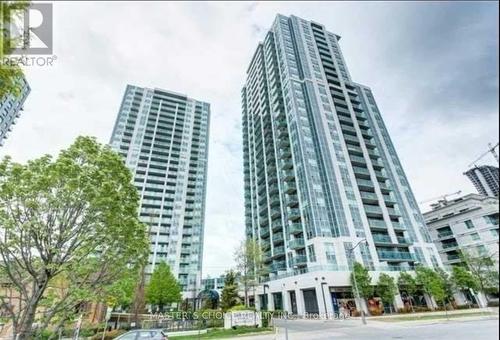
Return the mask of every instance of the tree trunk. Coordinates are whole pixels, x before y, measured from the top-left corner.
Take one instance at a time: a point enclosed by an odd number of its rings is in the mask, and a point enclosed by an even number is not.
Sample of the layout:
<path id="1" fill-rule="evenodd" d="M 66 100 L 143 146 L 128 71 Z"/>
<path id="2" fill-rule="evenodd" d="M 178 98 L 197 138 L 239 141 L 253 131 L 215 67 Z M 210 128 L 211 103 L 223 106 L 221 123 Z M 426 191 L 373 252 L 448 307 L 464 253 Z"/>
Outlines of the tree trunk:
<path id="1" fill-rule="evenodd" d="M 24 340 L 33 339 L 33 325 L 35 318 L 38 305 L 45 291 L 47 284 L 48 279 L 36 286 L 34 285 L 32 292 L 31 298 L 27 301 L 24 313 L 23 313 L 15 330 L 14 337 L 17 340 Z"/>

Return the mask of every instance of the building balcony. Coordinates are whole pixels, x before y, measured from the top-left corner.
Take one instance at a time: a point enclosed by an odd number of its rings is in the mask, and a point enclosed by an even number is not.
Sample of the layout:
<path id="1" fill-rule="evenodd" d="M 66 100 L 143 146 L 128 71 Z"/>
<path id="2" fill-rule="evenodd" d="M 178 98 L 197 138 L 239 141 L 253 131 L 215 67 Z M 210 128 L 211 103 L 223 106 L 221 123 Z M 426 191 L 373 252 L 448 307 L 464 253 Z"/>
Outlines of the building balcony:
<path id="1" fill-rule="evenodd" d="M 364 209 L 367 215 L 383 216 L 381 215 L 383 215 L 381 207 L 377 206 L 369 205 L 364 205 Z"/>
<path id="2" fill-rule="evenodd" d="M 289 148 L 283 148 L 279 150 L 280 157 L 283 159 L 290 159 L 291 157 L 291 152 Z"/>
<path id="3" fill-rule="evenodd" d="M 278 185 L 274 184 L 275 185 L 270 185 L 268 188 L 268 190 L 269 194 L 275 194 L 279 192 L 279 188 Z"/>
<path id="4" fill-rule="evenodd" d="M 269 237 L 270 232 L 268 227 L 264 227 L 263 229 L 261 226 L 260 231 L 260 237 L 264 239 Z"/>
<path id="5" fill-rule="evenodd" d="M 354 173 L 357 175 L 361 175 L 365 177 L 369 178 L 370 174 L 370 171 L 366 168 L 358 167 L 354 166 L 356 167 L 353 167 Z"/>
<path id="6" fill-rule="evenodd" d="M 294 172 L 290 170 L 283 170 L 282 173 L 282 177 L 285 181 L 289 181 L 294 179 Z"/>
<path id="7" fill-rule="evenodd" d="M 363 179 L 356 179 L 356 181 L 358 185 L 359 189 L 364 190 L 374 190 L 374 184 L 372 181 Z"/>
<path id="8" fill-rule="evenodd" d="M 387 229 L 387 224 L 384 222 L 386 221 L 380 220 L 368 219 L 369 224 L 370 228 L 377 229 Z"/>
<path id="9" fill-rule="evenodd" d="M 290 240 L 288 243 L 289 248 L 292 249 L 300 249 L 305 247 L 305 242 L 303 238 L 297 238 Z"/>
<path id="10" fill-rule="evenodd" d="M 273 257 L 277 257 L 285 255 L 285 250 L 284 246 L 280 246 L 278 247 L 274 247 L 273 253 Z"/>
<path id="11" fill-rule="evenodd" d="M 376 203 L 379 201 L 376 193 L 370 192 L 360 191 L 361 197 L 364 203 Z"/>
<path id="12" fill-rule="evenodd" d="M 260 242 L 262 243 L 261 244 L 262 250 L 264 250 L 265 251 L 270 249 L 271 248 L 271 244 L 269 240 L 264 240 Z"/>
<path id="13" fill-rule="evenodd" d="M 395 230 L 404 231 L 406 230 L 406 227 L 398 222 L 392 222 L 392 225 Z"/>
<path id="14" fill-rule="evenodd" d="M 291 208 L 293 209 L 288 209 L 287 214 L 289 219 L 292 220 L 296 220 L 300 219 L 301 215 L 300 210 L 295 208 Z"/>
<path id="15" fill-rule="evenodd" d="M 350 155 L 349 157 L 353 165 L 365 166 L 366 164 L 366 160 L 362 157 L 357 156 L 353 155 Z"/>
<path id="16" fill-rule="evenodd" d="M 389 235 L 372 234 L 372 237 L 374 241 L 374 243 L 379 244 L 393 244 L 393 243 Z"/>
<path id="17" fill-rule="evenodd" d="M 398 236 L 397 239 L 399 244 L 406 245 L 411 245 L 412 243 L 411 241 L 404 237 Z"/>
<path id="18" fill-rule="evenodd" d="M 271 209 L 270 214 L 271 218 L 274 219 L 275 219 L 281 216 L 281 211 L 278 209 Z"/>
<path id="19" fill-rule="evenodd" d="M 286 205 L 289 207 L 294 207 L 298 205 L 299 204 L 299 200 L 297 195 L 291 194 L 286 196 Z"/>
<path id="20" fill-rule="evenodd" d="M 377 251 L 379 257 L 381 261 L 390 261 L 394 262 L 403 261 L 415 261 L 411 253 L 402 252 L 386 251 Z"/>
<path id="21" fill-rule="evenodd" d="M 296 187 L 295 183 L 285 183 L 283 187 L 284 191 L 289 194 L 292 193 L 296 192 Z"/>
<path id="22" fill-rule="evenodd" d="M 277 220 L 273 221 L 271 226 L 274 233 L 276 231 L 281 231 L 282 229 L 282 224 L 281 220 Z"/>
<path id="23" fill-rule="evenodd" d="M 303 226 L 299 223 L 292 223 L 289 227 L 289 233 L 293 235 L 299 234 L 303 232 Z"/>
<path id="24" fill-rule="evenodd" d="M 437 237 L 438 235 L 438 239 L 445 239 L 454 237 L 454 234 L 452 230 L 448 230 L 444 231 L 438 232 Z"/>
<path id="25" fill-rule="evenodd" d="M 293 168 L 293 163 L 291 159 L 282 159 L 280 165 L 281 163 L 281 168 L 287 170 L 285 169 L 289 169 Z"/>
<path id="26" fill-rule="evenodd" d="M 292 258 L 292 264 L 295 266 L 299 266 L 308 264 L 307 263 L 307 256 L 305 255 L 297 255 Z"/>
<path id="27" fill-rule="evenodd" d="M 400 217 L 401 215 L 400 211 L 398 210 L 400 209 L 394 208 L 387 208 L 388 212 L 391 217 Z"/>
<path id="28" fill-rule="evenodd" d="M 442 252 L 453 251 L 451 250 L 456 250 L 460 247 L 459 246 L 455 241 L 454 243 L 442 244 Z"/>
<path id="29" fill-rule="evenodd" d="M 281 262 L 275 262 L 271 264 L 270 269 L 273 272 L 282 271 L 286 271 L 286 263 L 283 261 L 279 261 Z"/>
<path id="30" fill-rule="evenodd" d="M 284 241 L 283 234 L 284 233 L 277 233 L 272 236 L 273 243 L 280 243 Z"/>

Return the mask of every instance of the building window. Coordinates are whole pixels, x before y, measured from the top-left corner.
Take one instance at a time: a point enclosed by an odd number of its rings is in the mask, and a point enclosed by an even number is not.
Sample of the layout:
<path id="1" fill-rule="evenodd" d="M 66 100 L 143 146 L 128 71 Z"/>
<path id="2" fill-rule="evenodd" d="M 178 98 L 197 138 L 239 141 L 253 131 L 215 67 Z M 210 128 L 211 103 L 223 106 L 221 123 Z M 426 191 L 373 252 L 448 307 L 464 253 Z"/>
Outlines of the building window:
<path id="1" fill-rule="evenodd" d="M 328 263 L 336 264 L 337 263 L 336 258 L 334 244 L 332 243 L 325 243 L 325 252 L 326 258 Z"/>
<path id="2" fill-rule="evenodd" d="M 470 235 L 472 240 L 475 241 L 480 240 L 480 237 L 478 233 L 474 233 Z"/>
<path id="3" fill-rule="evenodd" d="M 317 260 L 316 261 L 316 256 L 315 252 L 314 245 L 310 245 L 308 246 L 309 260 L 311 262 L 316 262 Z"/>
<path id="4" fill-rule="evenodd" d="M 471 220 L 467 220 L 466 222 L 465 220 L 465 224 L 467 228 L 468 229 L 473 229 L 474 227 L 474 225 L 472 221 Z"/>
<path id="5" fill-rule="evenodd" d="M 498 238 L 499 234 L 499 230 L 497 229 L 491 229 L 490 231 L 492 235 L 493 236 L 497 238 Z"/>

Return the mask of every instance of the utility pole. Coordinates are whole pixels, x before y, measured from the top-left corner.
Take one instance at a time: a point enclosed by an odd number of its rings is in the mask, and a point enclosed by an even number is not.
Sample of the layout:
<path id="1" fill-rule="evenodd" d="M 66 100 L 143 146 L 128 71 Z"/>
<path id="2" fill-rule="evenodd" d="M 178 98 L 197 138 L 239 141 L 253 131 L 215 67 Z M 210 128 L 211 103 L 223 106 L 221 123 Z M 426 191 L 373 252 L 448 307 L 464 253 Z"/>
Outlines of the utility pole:
<path id="1" fill-rule="evenodd" d="M 366 325 L 367 323 L 364 310 L 363 307 L 361 303 L 361 298 L 359 292 L 356 275 L 354 267 L 354 265 L 352 270 L 355 292 L 355 297 L 357 301 L 358 301 L 360 305 L 362 321 L 363 325 Z M 367 241 L 366 239 L 362 239 L 354 246 L 349 249 L 349 258 L 355 257 L 354 256 L 354 250 L 362 243 L 366 243 Z"/>

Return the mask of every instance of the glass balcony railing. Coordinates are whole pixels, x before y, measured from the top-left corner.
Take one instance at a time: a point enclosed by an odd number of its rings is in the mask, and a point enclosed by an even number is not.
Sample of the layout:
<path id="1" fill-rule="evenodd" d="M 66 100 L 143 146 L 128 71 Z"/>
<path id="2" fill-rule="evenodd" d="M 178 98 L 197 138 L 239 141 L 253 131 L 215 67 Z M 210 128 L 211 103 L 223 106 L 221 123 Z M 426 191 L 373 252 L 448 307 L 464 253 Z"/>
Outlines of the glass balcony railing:
<path id="1" fill-rule="evenodd" d="M 438 234 L 438 238 L 445 238 L 453 235 L 453 231 L 451 230 L 448 230 L 444 231 L 439 231 Z"/>
<path id="2" fill-rule="evenodd" d="M 381 207 L 378 206 L 364 205 L 364 209 L 367 214 L 371 214 L 382 215 L 382 211 Z"/>
<path id="3" fill-rule="evenodd" d="M 283 235 L 283 233 L 277 233 L 272 236 L 273 243 L 283 242 L 282 241 L 284 240 Z"/>
<path id="4" fill-rule="evenodd" d="M 289 218 L 293 220 L 294 219 L 299 219 L 301 217 L 300 210 L 298 209 L 288 209 L 287 213 Z"/>
<path id="5" fill-rule="evenodd" d="M 303 265 L 307 264 L 307 256 L 305 255 L 297 255 L 293 257 L 292 261 L 293 265 Z"/>
<path id="6" fill-rule="evenodd" d="M 376 220 L 368 219 L 368 220 L 370 227 L 374 228 L 383 229 L 387 229 L 387 224 L 382 220 Z"/>
<path id="7" fill-rule="evenodd" d="M 291 193 L 296 191 L 296 185 L 293 183 L 285 183 L 285 185 L 283 187 L 284 191 L 288 193 Z"/>
<path id="8" fill-rule="evenodd" d="M 373 239 L 375 243 L 376 243 L 392 244 L 393 243 L 390 237 L 391 236 L 386 235 L 374 234 L 372 234 Z"/>
<path id="9" fill-rule="evenodd" d="M 297 239 L 293 239 L 288 242 L 289 248 L 294 249 L 304 248 L 305 246 L 305 242 L 303 238 L 295 238 Z"/>
<path id="10" fill-rule="evenodd" d="M 294 234 L 302 233 L 303 232 L 303 228 L 301 224 L 299 223 L 292 223 L 289 227 L 289 233 Z"/>
<path id="11" fill-rule="evenodd" d="M 284 246 L 280 246 L 278 247 L 274 247 L 273 256 L 281 256 L 285 254 L 285 250 Z"/>
<path id="12" fill-rule="evenodd" d="M 269 227 L 262 228 L 261 226 L 260 233 L 261 238 L 267 238 L 269 236 L 270 232 L 268 228 Z"/>
<path id="13" fill-rule="evenodd" d="M 390 251 L 377 251 L 378 255 L 381 260 L 386 260 L 407 261 L 413 261 L 414 259 L 411 253 L 398 252 Z"/>

